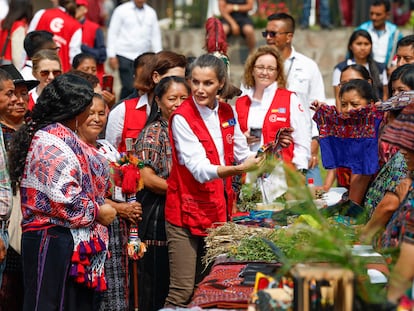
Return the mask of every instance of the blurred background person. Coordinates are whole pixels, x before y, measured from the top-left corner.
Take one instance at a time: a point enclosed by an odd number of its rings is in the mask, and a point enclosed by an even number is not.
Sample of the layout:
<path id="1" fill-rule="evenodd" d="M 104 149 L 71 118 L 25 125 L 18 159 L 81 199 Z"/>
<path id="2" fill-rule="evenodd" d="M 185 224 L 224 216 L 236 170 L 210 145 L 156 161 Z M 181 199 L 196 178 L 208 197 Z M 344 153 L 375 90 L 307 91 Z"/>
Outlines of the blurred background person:
<path id="1" fill-rule="evenodd" d="M 34 54 L 43 49 L 48 49 L 54 51 L 56 54 L 59 49 L 53 39 L 53 34 L 47 31 L 33 31 L 28 33 L 25 37 L 24 42 L 24 50 L 26 55 L 23 67 L 20 71 L 25 80 L 33 80 L 37 79 L 33 76 L 32 63 L 32 58 Z"/>
<path id="2" fill-rule="evenodd" d="M 254 8 L 254 0 L 219 0 L 219 9 L 223 26 L 224 31 L 227 36 L 240 36 L 240 35 L 244 38 L 250 54 L 255 48 L 256 41 L 252 18 L 249 16 L 249 12 Z"/>
<path id="3" fill-rule="evenodd" d="M 373 57 L 376 62 L 384 64 L 387 69 L 391 67 L 394 55 L 396 51 L 397 43 L 404 35 L 398 30 L 397 26 L 388 20 L 390 17 L 391 4 L 389 0 L 371 0 L 369 15 L 370 20 L 363 23 L 356 28 L 368 31 L 372 39 L 373 50 Z"/>
<path id="4" fill-rule="evenodd" d="M 31 0 L 11 0 L 9 5 L 10 7 L 9 11 L 5 18 L 1 21 L 0 34 L 0 59 L 3 58 L 3 61 L 9 61 L 14 64 L 16 68 L 22 68 L 23 64 L 23 60 L 22 55 L 24 54 L 23 43 L 27 32 L 28 26 L 33 16 L 33 6 Z"/>
<path id="5" fill-rule="evenodd" d="M 318 18 L 319 16 L 319 22 L 322 29 L 326 29 L 330 30 L 334 28 L 331 22 L 330 9 L 330 5 L 329 0 L 320 0 L 318 4 L 318 8 L 314 7 L 315 11 L 319 10 Z M 311 7 L 312 1 L 310 0 L 304 0 L 303 3 L 303 9 L 300 24 L 301 29 L 305 29 L 309 28 L 309 20 L 311 11 Z M 314 1 L 315 5 L 316 7 L 316 1 L 315 3 Z"/>
<path id="6" fill-rule="evenodd" d="M 354 64 L 359 64 L 367 68 L 370 74 L 375 92 L 378 98 L 384 100 L 388 99 L 388 81 L 386 68 L 384 64 L 376 62 L 373 58 L 372 41 L 370 34 L 364 30 L 356 30 L 350 36 L 347 47 L 347 59 L 341 62 L 335 66 L 333 74 L 332 83 L 337 106 L 339 109 L 339 99 L 338 95 L 339 91 L 340 76 L 343 69 L 347 66 Z"/>
<path id="7" fill-rule="evenodd" d="M 62 71 L 66 72 L 70 70 L 74 56 L 81 53 L 82 33 L 82 25 L 75 19 L 76 11 L 76 5 L 75 0 L 59 0 L 59 6 L 54 8 L 44 9 L 38 10 L 32 20 L 29 27 L 29 32 L 35 30 L 45 30 L 51 32 L 56 43 L 57 47 L 59 47 L 58 54 L 61 60 L 62 66 Z"/>
<path id="8" fill-rule="evenodd" d="M 96 73 L 102 84 L 102 77 L 105 72 L 104 68 L 104 64 L 106 60 L 106 51 L 105 40 L 103 32 L 100 25 L 91 21 L 87 18 L 87 14 L 89 10 L 88 0 L 76 0 L 77 7 L 75 16 L 78 21 L 82 24 L 82 40 L 81 51 L 84 53 L 90 54 L 94 56 L 96 63 Z M 92 8 L 95 10 L 98 8 L 94 7 Z M 73 66 L 73 60 L 72 63 Z"/>
<path id="9" fill-rule="evenodd" d="M 114 106 L 116 100 L 115 93 L 108 90 L 102 88 L 102 80 L 99 80 L 98 73 L 98 65 L 95 58 L 92 54 L 84 53 L 80 53 L 74 57 L 72 65 L 73 69 L 85 72 L 91 74 L 95 75 L 98 79 L 101 88 L 100 93 L 103 97 L 105 101 L 108 106 L 109 110 Z"/>
<path id="10" fill-rule="evenodd" d="M 134 59 L 143 53 L 148 52 L 158 52 L 162 50 L 161 32 L 159 27 L 157 13 L 153 8 L 146 4 L 146 0 L 129 0 L 115 8 L 112 14 L 107 33 L 107 52 L 110 68 L 115 71 L 118 71 L 122 86 L 119 98 L 124 99 L 133 92 Z"/>

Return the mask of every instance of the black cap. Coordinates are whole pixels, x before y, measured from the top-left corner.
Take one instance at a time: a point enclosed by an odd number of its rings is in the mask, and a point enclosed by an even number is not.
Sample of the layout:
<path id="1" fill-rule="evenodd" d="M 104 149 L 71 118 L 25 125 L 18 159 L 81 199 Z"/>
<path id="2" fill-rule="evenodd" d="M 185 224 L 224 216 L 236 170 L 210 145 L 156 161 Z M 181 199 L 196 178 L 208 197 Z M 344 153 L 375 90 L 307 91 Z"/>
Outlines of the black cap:
<path id="1" fill-rule="evenodd" d="M 39 84 L 39 81 L 35 80 L 24 80 L 24 78 L 13 64 L 4 64 L 6 65 L 1 65 L 0 68 L 4 70 L 9 73 L 12 77 L 13 78 L 13 82 L 15 85 L 22 84 L 26 85 L 29 91 L 35 87 Z"/>

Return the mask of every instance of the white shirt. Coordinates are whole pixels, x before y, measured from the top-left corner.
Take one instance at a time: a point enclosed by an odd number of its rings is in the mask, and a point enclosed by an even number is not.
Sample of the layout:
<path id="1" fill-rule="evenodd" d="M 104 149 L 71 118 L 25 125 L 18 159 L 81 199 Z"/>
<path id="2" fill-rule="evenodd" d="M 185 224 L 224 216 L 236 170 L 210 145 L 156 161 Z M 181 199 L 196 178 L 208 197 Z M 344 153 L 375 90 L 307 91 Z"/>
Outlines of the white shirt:
<path id="1" fill-rule="evenodd" d="M 122 102 L 110 111 L 106 128 L 105 137 L 107 141 L 118 149 L 120 142 L 121 144 L 123 130 L 124 126 L 125 112 L 126 111 L 125 106 L 125 102 Z M 146 105 L 147 116 L 149 116 L 151 110 L 151 106 L 148 100 L 148 96 L 149 95 L 145 94 L 138 98 L 140 99 L 137 101 L 136 110 Z"/>
<path id="2" fill-rule="evenodd" d="M 390 31 L 387 31 L 387 26 L 384 30 L 378 31 L 373 28 L 375 27 L 371 27 L 367 30 L 371 36 L 372 42 L 374 60 L 380 63 L 385 63 L 387 53 L 388 49 L 389 38 L 391 33 Z"/>
<path id="3" fill-rule="evenodd" d="M 307 169 L 310 158 L 311 150 L 310 152 L 311 138 L 311 122 L 310 111 L 300 103 L 298 96 L 292 94 L 290 98 L 290 126 L 295 130 L 292 134 L 294 148 L 294 152 L 292 162 L 298 169 Z M 275 81 L 265 89 L 261 102 L 253 102 L 249 110 L 248 123 L 247 121 L 248 128 L 262 128 L 266 114 L 269 109 L 277 90 L 277 84 Z M 254 90 L 255 89 L 247 89 L 246 93 L 251 100 Z M 263 135 L 262 135 L 260 144 L 255 144 L 253 151 L 256 151 L 263 143 Z"/>
<path id="4" fill-rule="evenodd" d="M 326 99 L 323 78 L 318 66 L 312 59 L 298 52 L 292 47 L 291 55 L 284 61 L 284 68 L 287 79 L 287 89 L 296 93 L 299 98 L 300 103 L 304 105 L 304 107 L 310 111 L 310 117 L 312 118 L 314 114 L 314 111 L 309 109 L 311 104 L 314 100 L 325 101 Z M 312 137 L 319 135 L 316 123 L 312 119 Z"/>
<path id="5" fill-rule="evenodd" d="M 21 75 L 23 76 L 24 80 L 37 80 L 33 75 L 33 64 L 31 60 L 26 60 L 26 61 L 23 67 L 20 71 Z"/>
<path id="6" fill-rule="evenodd" d="M 73 59 L 76 55 L 81 53 L 82 35 L 82 28 L 80 28 L 74 32 L 70 40 L 69 45 L 69 58 L 71 65 L 73 61 Z M 30 23 L 28 31 L 29 32 L 36 30 L 38 24 L 42 16 L 46 10 L 45 9 L 41 9 L 35 14 L 31 22 Z M 58 8 L 65 12 L 64 8 L 59 6 Z"/>
<path id="7" fill-rule="evenodd" d="M 33 100 L 36 105 L 39 95 L 37 92 L 37 87 L 34 88 L 29 91 L 29 96 L 32 97 Z M 34 80 L 36 80 L 35 78 Z"/>
<path id="8" fill-rule="evenodd" d="M 133 60 L 142 53 L 151 51 L 158 52 L 162 50 L 161 32 L 158 22 L 157 15 L 154 9 L 144 3 L 143 9 L 138 9 L 133 1 L 129 1 L 117 7 L 113 12 L 108 29 L 107 38 L 107 53 L 108 57 L 114 57 L 118 55 L 122 56 L 128 59 Z"/>
<path id="9" fill-rule="evenodd" d="M 117 163 L 120 159 L 120 154 L 116 148 L 112 145 L 105 139 L 99 139 L 97 140 L 98 148 L 98 152 L 105 157 L 108 161 Z"/>
<path id="10" fill-rule="evenodd" d="M 219 178 L 217 171 L 218 165 L 213 165 L 207 157 L 205 150 L 198 138 L 194 133 L 184 117 L 180 115 L 176 115 L 172 118 L 171 123 L 174 143 L 177 151 L 177 156 L 179 163 L 187 168 L 198 182 L 202 183 Z M 213 140 L 219 155 L 221 165 L 225 165 L 224 154 L 224 148 L 222 139 L 221 126 L 218 115 L 218 105 L 213 109 L 195 104 Z M 238 122 L 234 129 L 234 156 L 236 161 L 242 162 L 253 153 L 249 150 L 246 138 L 241 131 Z"/>
<path id="11" fill-rule="evenodd" d="M 8 14 L 9 8 L 8 0 L 0 0 L 0 20 L 3 20 L 6 16 Z"/>

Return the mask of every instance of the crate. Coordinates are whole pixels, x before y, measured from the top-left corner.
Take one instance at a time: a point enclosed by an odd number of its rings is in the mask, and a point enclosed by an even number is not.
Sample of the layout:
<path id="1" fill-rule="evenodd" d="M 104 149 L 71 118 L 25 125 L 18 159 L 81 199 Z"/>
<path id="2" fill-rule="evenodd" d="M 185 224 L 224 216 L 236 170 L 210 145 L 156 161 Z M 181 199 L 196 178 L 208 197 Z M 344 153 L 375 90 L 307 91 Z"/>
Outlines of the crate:
<path id="1" fill-rule="evenodd" d="M 289 273 L 293 280 L 294 284 L 294 311 L 318 311 L 322 310 L 331 311 L 354 311 L 355 286 L 355 278 L 354 274 L 351 270 L 339 267 L 331 266 L 324 264 L 300 264 L 292 268 Z"/>

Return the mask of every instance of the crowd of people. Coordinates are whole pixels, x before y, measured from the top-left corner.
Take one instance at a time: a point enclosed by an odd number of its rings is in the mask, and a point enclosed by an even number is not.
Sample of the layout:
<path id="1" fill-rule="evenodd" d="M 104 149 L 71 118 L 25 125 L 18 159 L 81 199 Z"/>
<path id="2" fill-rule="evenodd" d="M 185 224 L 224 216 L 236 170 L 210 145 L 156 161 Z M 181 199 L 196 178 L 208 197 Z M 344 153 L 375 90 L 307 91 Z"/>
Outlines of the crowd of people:
<path id="1" fill-rule="evenodd" d="M 257 46 L 254 30 L 246 15 L 255 2 L 250 0 L 219 1 L 221 19 L 210 19 L 206 38 L 207 53 L 193 58 L 164 49 L 156 11 L 143 0 L 126 1 L 115 8 L 105 37 L 100 25 L 87 16 L 92 0 L 59 0 L 54 7 L 34 12 L 31 0 L 11 0 L 9 12 L 0 25 L 0 310 L 129 310 L 133 307 L 148 311 L 171 307 L 184 307 L 190 302 L 195 287 L 208 271 L 201 264 L 208 229 L 230 220 L 237 211 L 239 188 L 235 186 L 236 177 L 256 184 L 266 204 L 284 197 L 289 187 L 285 167 L 297 172 L 304 184 L 311 180 L 318 190 L 328 191 L 335 184 L 348 189 L 347 196 L 340 203 L 347 216 L 357 218 L 367 214 L 359 240 L 379 248 L 399 247 L 401 251 L 389 284 L 387 300 L 397 302 L 414 279 L 414 267 L 410 261 L 414 248 L 414 229 L 412 178 L 414 151 L 414 35 L 403 36 L 396 26 L 386 20 L 391 7 L 388 0 L 371 1 L 369 21 L 357 27 L 344 47 L 346 58 L 331 69 L 335 105 L 326 105 L 325 86 L 317 63 L 294 48 L 295 19 L 287 13 L 270 14 L 262 34 L 267 45 Z M 126 152 L 131 152 L 140 160 L 139 173 L 143 186 L 132 200 L 127 201 L 115 179 L 118 162 Z M 230 79 L 226 37 L 230 34 L 245 36 L 249 52 L 240 86 L 235 86 Z M 130 226 L 136 226 L 140 238 L 147 248 L 145 255 L 138 262 L 138 282 L 133 282 L 133 268 L 127 252 Z M 113 89 L 112 78 L 105 70 L 105 63 L 110 70 L 119 72 L 120 93 Z M 263 146 L 270 146 L 277 154 L 278 164 L 269 168 L 269 154 L 263 151 Z M 321 163 L 328 172 L 324 180 L 321 175 Z M 331 28 L 330 21 L 323 19 L 323 28 Z M 299 25 L 306 29 L 303 19 Z"/>

